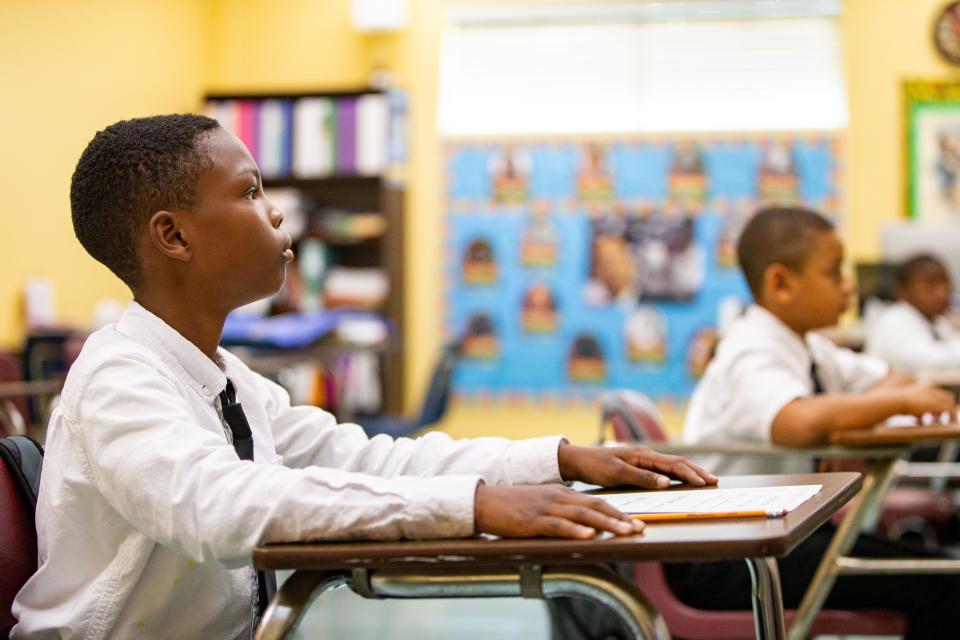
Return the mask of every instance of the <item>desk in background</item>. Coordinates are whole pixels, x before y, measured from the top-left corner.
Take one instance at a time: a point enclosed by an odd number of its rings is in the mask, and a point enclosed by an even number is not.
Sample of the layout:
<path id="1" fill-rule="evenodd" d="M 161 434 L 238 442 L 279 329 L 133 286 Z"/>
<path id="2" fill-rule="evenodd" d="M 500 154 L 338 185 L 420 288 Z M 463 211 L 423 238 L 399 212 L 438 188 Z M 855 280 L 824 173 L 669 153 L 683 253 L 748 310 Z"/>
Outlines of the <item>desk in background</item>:
<path id="1" fill-rule="evenodd" d="M 835 433 L 831 447 L 796 448 L 759 444 L 724 445 L 704 443 L 693 445 L 658 443 L 643 443 L 658 451 L 688 456 L 713 454 L 784 457 L 795 456 L 824 459 L 868 459 L 871 467 L 863 480 L 863 490 L 852 502 L 837 530 L 797 610 L 789 635 L 790 640 L 804 640 L 838 576 L 845 575 L 940 573 L 960 573 L 960 560 L 944 559 L 866 559 L 847 556 L 861 532 L 870 528 L 882 508 L 883 502 L 895 479 L 907 465 L 906 459 L 915 448 L 925 445 L 960 442 L 960 425 L 939 425 L 935 426 L 895 428 L 884 427 Z"/>
<path id="2" fill-rule="evenodd" d="M 746 559 L 754 582 L 753 601 L 758 638 L 780 640 L 786 638 L 779 578 L 775 558 L 785 556 L 857 493 L 862 483 L 859 473 L 832 473 L 771 476 L 721 477 L 721 488 L 823 484 L 822 491 L 782 519 L 749 518 L 677 523 L 650 523 L 642 535 L 589 540 L 476 538 L 451 540 L 388 542 L 311 543 L 268 545 L 254 550 L 253 563 L 260 570 L 295 570 L 271 603 L 256 634 L 256 640 L 274 640 L 287 637 L 315 597 L 329 589 L 343 584 L 367 598 L 505 597 L 550 598 L 560 596 L 580 596 L 608 606 L 638 638 L 670 638 L 664 623 L 636 586 L 604 565 L 616 562 Z"/>

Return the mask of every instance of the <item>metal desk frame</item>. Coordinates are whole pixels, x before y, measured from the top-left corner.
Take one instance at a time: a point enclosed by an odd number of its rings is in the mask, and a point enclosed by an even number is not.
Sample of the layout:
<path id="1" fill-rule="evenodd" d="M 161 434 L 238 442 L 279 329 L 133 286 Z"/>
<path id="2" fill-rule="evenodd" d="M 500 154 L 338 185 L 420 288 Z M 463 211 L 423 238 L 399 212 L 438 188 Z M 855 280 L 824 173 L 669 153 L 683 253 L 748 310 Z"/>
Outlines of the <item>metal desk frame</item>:
<path id="1" fill-rule="evenodd" d="M 897 446 L 859 447 L 835 446 L 799 449 L 768 445 L 751 445 L 729 446 L 703 444 L 695 445 L 656 443 L 643 443 L 659 451 L 685 455 L 712 454 L 765 456 L 796 456 L 839 459 L 864 458 L 872 460 L 871 468 L 864 477 L 862 490 L 848 505 L 848 509 L 819 565 L 797 610 L 787 638 L 791 640 L 804 640 L 808 637 L 815 618 L 822 608 L 837 578 L 844 575 L 935 574 L 960 573 L 960 559 L 876 558 L 856 558 L 848 555 L 860 533 L 873 527 L 882 509 L 883 501 L 897 477 L 906 470 L 921 470 L 924 465 L 907 465 L 904 459 L 916 446 L 943 441 L 938 439 L 923 439 Z"/>

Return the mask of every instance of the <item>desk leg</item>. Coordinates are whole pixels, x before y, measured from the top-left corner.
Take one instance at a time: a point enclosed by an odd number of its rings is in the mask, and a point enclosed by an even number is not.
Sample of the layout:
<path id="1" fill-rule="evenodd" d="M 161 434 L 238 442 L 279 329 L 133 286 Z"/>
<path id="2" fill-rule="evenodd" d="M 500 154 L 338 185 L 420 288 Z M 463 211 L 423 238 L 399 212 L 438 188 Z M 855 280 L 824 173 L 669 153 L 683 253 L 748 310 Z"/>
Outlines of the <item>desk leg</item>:
<path id="1" fill-rule="evenodd" d="M 631 632 L 633 638 L 649 640 L 670 640 L 669 632 L 661 616 L 634 584 L 608 568 L 590 566 L 555 568 L 541 568 L 537 566 L 506 569 L 494 569 L 473 573 L 465 570 L 461 573 L 370 571 L 367 575 L 355 573 L 349 586 L 363 597 L 414 598 L 502 597 L 530 597 L 543 599 L 562 596 L 573 596 L 590 600 L 608 608 Z"/>
<path id="2" fill-rule="evenodd" d="M 823 605 L 839 573 L 838 558 L 846 555 L 852 548 L 867 517 L 875 511 L 889 488 L 894 478 L 897 458 L 891 458 L 876 461 L 864 479 L 861 491 L 850 503 L 850 508 L 834 535 L 798 608 L 789 635 L 789 640 L 803 640 L 808 637 L 810 628 Z"/>
<path id="3" fill-rule="evenodd" d="M 786 636 L 782 595 L 778 567 L 775 558 L 750 558 L 746 559 L 752 582 L 752 603 L 755 617 L 756 637 L 760 640 L 785 640 Z"/>
<path id="4" fill-rule="evenodd" d="M 263 617 L 255 633 L 254 640 L 280 640 L 287 637 L 296 627 L 314 599 L 327 590 L 345 584 L 350 572 L 340 571 L 316 571 L 298 570 L 291 575 L 280 587 L 264 613 Z"/>

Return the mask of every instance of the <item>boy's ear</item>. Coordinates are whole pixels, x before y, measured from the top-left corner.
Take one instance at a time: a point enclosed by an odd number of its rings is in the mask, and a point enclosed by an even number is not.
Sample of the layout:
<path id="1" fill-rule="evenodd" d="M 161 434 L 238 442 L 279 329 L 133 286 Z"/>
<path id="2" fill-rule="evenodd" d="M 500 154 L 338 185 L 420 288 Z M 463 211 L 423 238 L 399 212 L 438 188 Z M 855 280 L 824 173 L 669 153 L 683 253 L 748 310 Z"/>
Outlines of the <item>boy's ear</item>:
<path id="1" fill-rule="evenodd" d="M 781 305 L 790 304 L 793 300 L 794 293 L 795 273 L 786 266 L 780 263 L 773 263 L 767 267 L 764 273 L 764 298 L 771 302 L 775 302 Z"/>
<path id="2" fill-rule="evenodd" d="M 162 210 L 153 214 L 148 222 L 147 229 L 152 245 L 164 255 L 176 260 L 187 262 L 192 259 L 192 251 L 176 213 Z"/>

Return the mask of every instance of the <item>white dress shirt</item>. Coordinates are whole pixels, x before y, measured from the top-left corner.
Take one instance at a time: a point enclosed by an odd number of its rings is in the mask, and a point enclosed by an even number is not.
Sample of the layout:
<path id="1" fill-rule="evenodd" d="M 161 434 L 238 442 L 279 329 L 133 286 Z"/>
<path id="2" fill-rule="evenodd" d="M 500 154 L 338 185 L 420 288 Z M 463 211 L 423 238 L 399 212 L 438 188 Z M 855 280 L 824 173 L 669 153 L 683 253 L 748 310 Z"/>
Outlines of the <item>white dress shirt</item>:
<path id="1" fill-rule="evenodd" d="M 683 441 L 689 443 L 771 443 L 773 420 L 785 406 L 794 399 L 814 395 L 811 361 L 816 363 L 817 375 L 826 393 L 865 391 L 887 376 L 890 367 L 881 360 L 838 347 L 826 338 L 815 333 L 807 333 L 804 340 L 770 312 L 753 304 L 743 316 L 735 321 L 719 344 L 715 356 L 708 366 L 690 401 L 683 433 Z M 699 461 L 709 470 L 718 475 L 810 472 L 811 460 L 801 457 L 770 458 L 766 457 L 713 455 L 701 457 Z"/>
<path id="2" fill-rule="evenodd" d="M 160 319 L 132 301 L 117 324 L 92 334 L 66 379 L 61 402 L 50 420 L 38 505 L 39 569 L 18 594 L 12 610 L 19 621 L 12 638 L 250 638 L 254 595 L 250 564 L 252 549 L 261 542 L 317 540 L 426 538 L 470 536 L 474 531 L 474 493 L 479 481 L 501 484 L 558 482 L 557 437 L 514 442 L 498 438 L 455 440 L 436 432 L 417 439 L 368 438 L 358 425 L 337 424 L 331 415 L 315 407 L 291 407 L 284 389 L 249 370 L 239 359 L 221 348 L 218 365 Z M 230 377 L 253 432 L 255 462 L 238 460 L 220 417 L 218 395 Z"/>
<path id="3" fill-rule="evenodd" d="M 869 326 L 866 336 L 865 352 L 885 360 L 892 366 L 915 374 L 948 369 L 960 369 L 960 334 L 953 330 L 946 318 L 939 317 L 932 323 L 910 303 L 900 301 L 883 310 Z"/>

